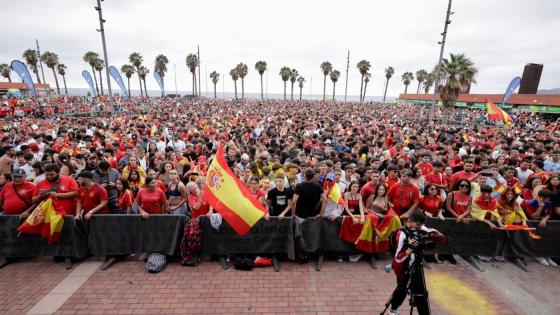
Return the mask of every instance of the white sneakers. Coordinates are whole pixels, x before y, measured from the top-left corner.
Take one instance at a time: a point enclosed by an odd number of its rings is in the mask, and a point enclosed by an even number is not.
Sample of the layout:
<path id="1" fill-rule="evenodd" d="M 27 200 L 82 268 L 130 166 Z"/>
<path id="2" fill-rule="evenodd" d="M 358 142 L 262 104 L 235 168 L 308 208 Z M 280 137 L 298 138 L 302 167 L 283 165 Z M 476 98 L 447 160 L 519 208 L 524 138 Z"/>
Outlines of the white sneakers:
<path id="1" fill-rule="evenodd" d="M 545 266 L 551 266 L 555 267 L 558 266 L 551 258 L 539 257 L 534 257 L 535 260 L 541 264 Z"/>
<path id="2" fill-rule="evenodd" d="M 392 315 L 398 315 L 398 311 L 396 310 L 390 310 L 389 314 Z"/>
<path id="3" fill-rule="evenodd" d="M 547 261 L 550 266 L 556 267 L 558 266 L 557 263 L 556 263 L 550 258 L 546 258 Z"/>

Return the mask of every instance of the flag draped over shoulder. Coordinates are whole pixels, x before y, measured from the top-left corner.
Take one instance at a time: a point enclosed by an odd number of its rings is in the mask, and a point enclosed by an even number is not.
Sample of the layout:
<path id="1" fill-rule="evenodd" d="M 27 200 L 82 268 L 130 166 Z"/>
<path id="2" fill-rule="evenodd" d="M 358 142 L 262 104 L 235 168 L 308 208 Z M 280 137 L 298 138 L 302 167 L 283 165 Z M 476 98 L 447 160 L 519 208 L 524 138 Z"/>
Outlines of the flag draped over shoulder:
<path id="1" fill-rule="evenodd" d="M 486 106 L 488 115 L 488 119 L 493 120 L 501 120 L 506 126 L 510 127 L 513 122 L 512 118 L 503 110 L 497 106 L 492 102 L 488 99 L 486 99 Z"/>
<path id="2" fill-rule="evenodd" d="M 485 203 L 483 200 L 483 194 L 476 198 L 472 204 L 471 213 L 472 218 L 480 221 L 484 221 L 488 213 L 490 215 L 492 220 L 501 221 L 501 217 L 497 210 L 496 202 L 492 198 L 491 202 Z"/>
<path id="3" fill-rule="evenodd" d="M 389 248 L 389 238 L 392 233 L 401 227 L 401 222 L 399 216 L 391 209 L 381 220 L 379 216 L 372 213 L 365 216 L 364 224 L 354 224 L 351 217 L 344 217 L 339 234 L 339 238 L 351 243 L 355 244 L 357 249 L 370 253 L 387 251 Z"/>
<path id="4" fill-rule="evenodd" d="M 39 234 L 48 240 L 48 244 L 54 244 L 60 240 L 60 235 L 64 222 L 63 215 L 57 213 L 52 204 L 52 199 L 48 198 L 40 203 L 33 211 L 30 215 L 19 227 L 17 231 L 21 233 Z"/>
<path id="5" fill-rule="evenodd" d="M 268 212 L 264 206 L 253 196 L 244 184 L 236 177 L 228 166 L 224 156 L 223 146 L 220 144 L 206 175 L 206 186 L 203 193 L 203 199 L 219 213 L 238 234 L 243 235 L 250 231 L 253 225 L 263 217 Z"/>

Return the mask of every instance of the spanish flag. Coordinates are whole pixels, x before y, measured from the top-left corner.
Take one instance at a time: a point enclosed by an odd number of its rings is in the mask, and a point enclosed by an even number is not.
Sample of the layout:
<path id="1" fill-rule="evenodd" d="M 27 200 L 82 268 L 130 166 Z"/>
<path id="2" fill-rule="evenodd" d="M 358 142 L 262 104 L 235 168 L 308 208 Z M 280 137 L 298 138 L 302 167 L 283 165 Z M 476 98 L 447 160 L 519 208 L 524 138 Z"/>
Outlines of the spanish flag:
<path id="1" fill-rule="evenodd" d="M 52 199 L 48 198 L 40 203 L 33 211 L 29 217 L 18 227 L 17 231 L 21 233 L 39 234 L 48 240 L 48 244 L 54 244 L 60 240 L 60 235 L 64 222 L 64 217 L 56 212 L 52 204 Z"/>
<path id="2" fill-rule="evenodd" d="M 333 182 L 327 193 L 327 197 L 330 199 L 335 203 L 339 205 L 344 206 L 344 201 L 340 187 L 336 182 Z"/>
<path id="3" fill-rule="evenodd" d="M 484 193 L 477 197 L 472 204 L 471 213 L 471 217 L 476 220 L 484 221 L 487 215 L 489 215 L 491 219 L 497 221 L 501 221 L 501 218 L 497 210 L 497 206 L 495 200 L 491 199 L 490 203 L 483 202 Z"/>
<path id="4" fill-rule="evenodd" d="M 493 120 L 500 120 L 508 127 L 510 127 L 513 122 L 512 118 L 503 110 L 497 106 L 492 102 L 488 99 L 486 99 L 486 103 L 488 115 L 488 119 Z"/>
<path id="5" fill-rule="evenodd" d="M 518 195 L 522 193 L 523 189 L 523 187 L 519 184 L 521 183 L 517 182 L 516 185 L 513 186 L 514 191 L 516 195 Z"/>
<path id="6" fill-rule="evenodd" d="M 401 222 L 399 216 L 391 209 L 381 220 L 379 216 L 372 213 L 366 215 L 365 218 L 364 224 L 354 224 L 352 218 L 353 217 L 344 217 L 339 234 L 339 238 L 356 245 L 356 249 L 371 253 L 377 253 L 386 251 L 390 248 L 389 239 L 390 235 L 401 227 Z"/>
<path id="7" fill-rule="evenodd" d="M 507 190 L 507 187 L 502 184 L 499 182 L 494 186 L 493 190 L 501 195 L 502 194 Z"/>
<path id="8" fill-rule="evenodd" d="M 253 196 L 244 184 L 236 177 L 228 166 L 224 156 L 223 146 L 220 144 L 206 175 L 206 186 L 203 193 L 203 199 L 219 213 L 238 234 L 243 235 L 250 231 L 253 225 L 263 217 L 268 212 L 264 206 Z"/>

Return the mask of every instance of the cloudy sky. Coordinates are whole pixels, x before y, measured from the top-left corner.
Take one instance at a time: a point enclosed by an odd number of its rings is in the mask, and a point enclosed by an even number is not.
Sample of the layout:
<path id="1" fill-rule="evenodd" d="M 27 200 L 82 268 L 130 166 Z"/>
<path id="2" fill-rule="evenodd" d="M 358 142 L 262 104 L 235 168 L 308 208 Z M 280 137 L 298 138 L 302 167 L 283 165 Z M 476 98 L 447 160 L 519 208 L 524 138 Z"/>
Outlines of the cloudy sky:
<path id="1" fill-rule="evenodd" d="M 282 65 L 295 68 L 308 80 L 303 93 L 308 94 L 312 79 L 312 94 L 322 94 L 322 75 L 319 68 L 321 62 L 328 61 L 345 74 L 347 49 L 351 50 L 348 95 L 358 95 L 360 79 L 356 64 L 361 58 L 372 62 L 372 81 L 368 87 L 368 95 L 382 95 L 384 83 L 383 69 L 392 65 L 397 71 L 389 86 L 388 95 L 396 96 L 405 89 L 399 78 L 403 72 L 430 69 L 436 64 L 440 49 L 438 43 L 443 29 L 447 0 L 356 1 L 307 0 L 260 1 L 246 0 L 230 1 L 106 0 L 103 4 L 109 59 L 109 64 L 119 67 L 127 63 L 130 52 L 139 52 L 152 73 L 155 55 L 166 54 L 170 61 L 166 82 L 168 91 L 174 90 L 173 65 L 176 64 L 178 90 L 190 90 L 191 78 L 185 65 L 185 56 L 201 45 L 202 77 L 214 70 L 226 75 L 239 61 L 249 64 L 249 73 L 246 79 L 246 92 L 259 92 L 259 77 L 253 66 L 258 59 L 269 63 L 268 93 L 282 92 L 282 82 L 278 74 Z M 513 76 L 521 75 L 525 64 L 531 62 L 545 64 L 539 88 L 560 88 L 560 34 L 560 1 L 544 0 L 525 1 L 521 0 L 455 0 L 445 54 L 464 52 L 480 70 L 473 93 L 502 93 Z M 48 50 L 58 53 L 61 62 L 67 65 L 68 87 L 87 88 L 80 72 L 89 67 L 81 60 L 85 52 L 91 50 L 102 53 L 95 0 L 48 0 L 18 1 L 0 0 L 3 13 L 0 52 L 0 63 L 8 63 L 14 59 L 21 59 L 24 49 L 35 47 L 34 39 L 39 38 L 42 51 Z M 151 73 L 147 81 L 148 90 L 158 89 Z M 337 87 L 337 94 L 344 94 L 344 74 Z M 227 76 L 224 90 L 233 91 L 233 82 Z M 52 71 L 45 72 L 47 82 L 54 86 Z M 133 89 L 137 88 L 137 78 L 130 82 Z M 201 90 L 205 91 L 205 81 L 203 77 Z M 332 92 L 332 85 L 328 83 L 327 90 Z M 221 80 L 217 91 L 223 89 Z"/>

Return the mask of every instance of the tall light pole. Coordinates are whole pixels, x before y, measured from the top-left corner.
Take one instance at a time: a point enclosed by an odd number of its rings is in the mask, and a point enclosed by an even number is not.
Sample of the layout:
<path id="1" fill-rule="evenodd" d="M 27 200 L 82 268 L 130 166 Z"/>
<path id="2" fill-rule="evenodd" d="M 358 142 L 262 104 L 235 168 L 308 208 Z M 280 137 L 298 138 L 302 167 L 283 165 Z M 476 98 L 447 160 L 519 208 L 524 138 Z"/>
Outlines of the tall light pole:
<path id="1" fill-rule="evenodd" d="M 198 92 L 198 96 L 201 96 L 201 85 L 200 68 L 201 63 L 200 56 L 200 52 L 199 45 L 197 45 L 198 57 Z M 196 82 L 195 83 L 196 85 Z"/>
<path id="2" fill-rule="evenodd" d="M 101 33 L 101 34 L 103 49 L 106 74 L 106 79 L 108 87 L 109 103 L 109 108 L 112 113 L 113 110 L 113 105 L 111 85 L 110 77 L 109 72 L 109 64 L 107 54 L 106 43 L 105 39 L 104 26 L 103 26 L 106 21 L 103 19 L 102 14 L 101 0 L 97 0 L 97 5 L 95 8 L 98 12 L 100 24 L 100 29 L 97 30 Z"/>
<path id="3" fill-rule="evenodd" d="M 176 64 L 174 64 L 174 73 L 175 89 L 175 94 L 177 97 L 178 93 L 177 88 L 177 83 L 176 68 Z"/>
<path id="4" fill-rule="evenodd" d="M 451 22 L 449 17 L 455 12 L 451 12 L 452 0 L 449 0 L 448 5 L 444 26 L 444 30 L 442 34 L 441 32 L 442 37 L 442 41 L 437 43 L 441 45 L 440 52 L 434 80 L 434 91 L 432 103 L 432 106 L 435 106 L 436 102 L 437 90 L 439 82 L 439 76 L 445 45 L 448 26 Z M 428 109 L 428 121 L 429 119 L 430 112 Z"/>
<path id="5" fill-rule="evenodd" d="M 36 38 L 37 53 L 37 57 L 39 61 L 40 65 L 41 72 L 42 76 L 43 84 L 47 84 L 46 83 L 44 75 L 43 66 L 41 59 L 40 49 L 39 46 L 38 41 Z"/>
<path id="6" fill-rule="evenodd" d="M 349 65 L 349 60 L 350 52 L 348 49 L 347 62 L 346 74 L 345 91 L 344 99 L 345 103 L 347 99 L 347 93 L 348 81 Z"/>

